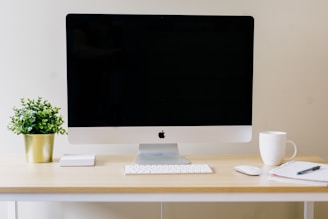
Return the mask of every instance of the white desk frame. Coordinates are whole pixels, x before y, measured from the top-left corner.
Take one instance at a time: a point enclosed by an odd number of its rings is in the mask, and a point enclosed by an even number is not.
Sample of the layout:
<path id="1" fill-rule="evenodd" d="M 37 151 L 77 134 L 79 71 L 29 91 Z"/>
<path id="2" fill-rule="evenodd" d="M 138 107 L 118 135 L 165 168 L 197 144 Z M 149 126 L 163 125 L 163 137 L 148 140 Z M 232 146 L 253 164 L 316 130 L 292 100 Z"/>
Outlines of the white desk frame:
<path id="1" fill-rule="evenodd" d="M 314 201 L 323 202 L 328 202 L 328 193 L 182 193 L 184 194 L 178 193 L 142 193 L 138 194 L 134 193 L 126 193 L 122 194 L 118 193 L 112 194 L 102 194 L 96 193 L 86 194 L 82 193 L 62 194 L 54 193 L 42 194 L 37 194 L 0 194 L 0 201 L 7 201 L 8 205 L 8 219 L 19 219 L 17 209 L 17 201 L 43 201 L 66 202 L 156 202 L 160 203 L 171 202 L 251 202 L 276 202 L 304 202 L 304 219 L 314 219 Z"/>

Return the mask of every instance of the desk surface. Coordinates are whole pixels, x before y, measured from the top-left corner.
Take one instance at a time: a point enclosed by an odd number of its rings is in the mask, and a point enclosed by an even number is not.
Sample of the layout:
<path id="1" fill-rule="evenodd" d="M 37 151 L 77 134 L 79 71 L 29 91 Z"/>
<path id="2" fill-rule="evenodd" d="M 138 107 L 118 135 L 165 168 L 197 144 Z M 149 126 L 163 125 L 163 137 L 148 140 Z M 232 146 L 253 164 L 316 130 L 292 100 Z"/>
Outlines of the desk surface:
<path id="1" fill-rule="evenodd" d="M 0 193 L 137 193 L 235 193 L 297 193 L 304 192 L 308 193 L 317 192 L 328 192 L 328 187 L 320 187 L 303 185 L 279 183 L 267 180 L 267 167 L 263 166 L 261 159 L 258 155 L 196 155 L 184 156 L 194 163 L 207 163 L 214 169 L 214 174 L 159 175 L 132 175 L 124 176 L 123 169 L 125 164 L 133 163 L 135 156 L 123 155 L 97 155 L 95 167 L 60 167 L 57 158 L 53 163 L 35 164 L 26 163 L 24 156 L 6 156 L 0 158 Z M 261 176 L 247 176 L 234 171 L 232 167 L 242 164 L 256 165 L 263 168 L 264 172 Z M 317 156 L 307 155 L 299 155 L 295 160 L 306 160 L 316 162 L 327 162 Z"/>

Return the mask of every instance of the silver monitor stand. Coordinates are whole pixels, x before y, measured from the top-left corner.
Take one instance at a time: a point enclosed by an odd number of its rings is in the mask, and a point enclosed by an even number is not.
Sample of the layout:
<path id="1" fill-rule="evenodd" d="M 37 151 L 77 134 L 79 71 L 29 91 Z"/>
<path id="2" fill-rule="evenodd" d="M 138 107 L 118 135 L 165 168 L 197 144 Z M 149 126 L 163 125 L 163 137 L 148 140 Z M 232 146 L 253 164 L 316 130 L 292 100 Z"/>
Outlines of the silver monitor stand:
<path id="1" fill-rule="evenodd" d="M 140 144 L 138 154 L 136 160 L 136 164 L 144 164 L 142 165 L 149 164 L 188 164 L 191 162 L 190 161 L 182 157 L 179 153 L 177 144 Z"/>

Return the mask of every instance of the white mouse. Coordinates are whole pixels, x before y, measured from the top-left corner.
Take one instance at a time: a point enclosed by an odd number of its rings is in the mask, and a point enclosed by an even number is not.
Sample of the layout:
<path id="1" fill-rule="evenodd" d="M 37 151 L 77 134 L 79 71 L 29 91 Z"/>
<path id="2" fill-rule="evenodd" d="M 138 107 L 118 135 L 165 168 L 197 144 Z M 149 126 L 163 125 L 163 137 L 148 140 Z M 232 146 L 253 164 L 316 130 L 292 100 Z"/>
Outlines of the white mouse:
<path id="1" fill-rule="evenodd" d="M 260 175 L 262 171 L 261 170 L 261 169 L 255 166 L 247 165 L 238 165 L 240 166 L 235 166 L 234 169 L 238 172 L 248 175 L 255 176 Z"/>

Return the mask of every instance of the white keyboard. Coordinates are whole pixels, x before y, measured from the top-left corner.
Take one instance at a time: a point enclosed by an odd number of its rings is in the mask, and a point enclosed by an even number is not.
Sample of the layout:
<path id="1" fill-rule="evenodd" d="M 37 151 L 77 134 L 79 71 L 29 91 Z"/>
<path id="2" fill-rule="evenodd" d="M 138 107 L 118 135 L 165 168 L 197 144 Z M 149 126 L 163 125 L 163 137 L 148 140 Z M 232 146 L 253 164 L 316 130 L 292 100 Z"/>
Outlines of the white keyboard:
<path id="1" fill-rule="evenodd" d="M 167 164 L 169 165 L 164 164 L 148 165 L 133 164 L 131 165 L 125 165 L 124 171 L 125 175 L 146 174 L 200 174 L 213 173 L 212 169 L 210 168 L 208 164 L 195 164 L 177 165 Z"/>

